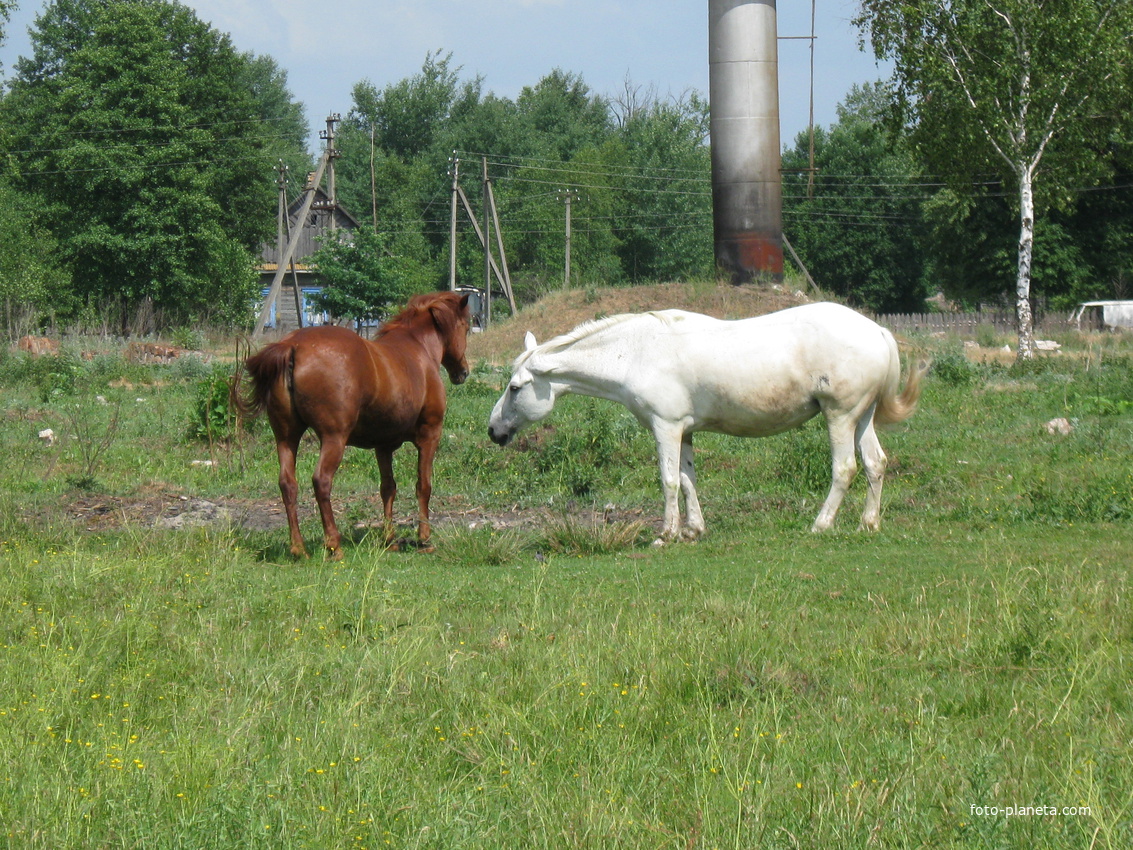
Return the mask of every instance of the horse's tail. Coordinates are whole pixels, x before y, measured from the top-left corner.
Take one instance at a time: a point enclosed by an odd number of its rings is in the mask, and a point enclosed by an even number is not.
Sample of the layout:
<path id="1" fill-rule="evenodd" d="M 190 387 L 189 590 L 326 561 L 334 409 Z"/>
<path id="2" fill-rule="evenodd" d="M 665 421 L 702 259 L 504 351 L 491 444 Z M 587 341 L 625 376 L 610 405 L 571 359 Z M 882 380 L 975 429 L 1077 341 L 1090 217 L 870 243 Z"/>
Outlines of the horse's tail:
<path id="1" fill-rule="evenodd" d="M 229 401 L 232 408 L 244 419 L 254 419 L 264 411 L 273 388 L 282 380 L 287 380 L 289 389 L 294 366 L 295 346 L 285 340 L 269 344 L 255 354 L 246 358 L 241 366 L 238 359 L 236 371 L 230 384 Z M 242 388 L 242 378 L 245 371 L 252 379 L 250 390 L 246 395 Z"/>
<path id="2" fill-rule="evenodd" d="M 921 382 L 931 366 L 931 360 L 927 359 L 920 360 L 910 367 L 903 391 L 897 392 L 900 368 L 898 356 L 894 346 L 894 357 L 896 361 L 897 376 L 878 400 L 874 418 L 877 423 L 882 425 L 899 423 L 905 421 L 915 413 L 922 390 Z"/>

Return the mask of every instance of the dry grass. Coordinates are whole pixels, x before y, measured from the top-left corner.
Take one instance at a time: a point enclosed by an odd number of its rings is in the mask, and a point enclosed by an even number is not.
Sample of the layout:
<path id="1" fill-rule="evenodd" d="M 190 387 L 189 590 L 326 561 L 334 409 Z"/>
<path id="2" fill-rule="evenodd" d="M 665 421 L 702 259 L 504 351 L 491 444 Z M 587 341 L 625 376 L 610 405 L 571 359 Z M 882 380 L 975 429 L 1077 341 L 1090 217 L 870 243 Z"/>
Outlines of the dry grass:
<path id="1" fill-rule="evenodd" d="M 475 336 L 468 347 L 471 360 L 485 360 L 496 365 L 507 365 L 522 349 L 523 334 L 530 329 L 540 342 L 570 330 L 582 322 L 605 316 L 660 309 L 679 308 L 728 319 L 760 315 L 804 303 L 807 299 L 799 295 L 789 285 L 777 289 L 766 285 L 734 285 L 724 282 L 703 282 L 699 283 L 667 283 L 631 287 L 615 287 L 558 292 L 547 296 L 535 303 L 521 308 L 516 316 L 497 322 L 486 332 Z"/>

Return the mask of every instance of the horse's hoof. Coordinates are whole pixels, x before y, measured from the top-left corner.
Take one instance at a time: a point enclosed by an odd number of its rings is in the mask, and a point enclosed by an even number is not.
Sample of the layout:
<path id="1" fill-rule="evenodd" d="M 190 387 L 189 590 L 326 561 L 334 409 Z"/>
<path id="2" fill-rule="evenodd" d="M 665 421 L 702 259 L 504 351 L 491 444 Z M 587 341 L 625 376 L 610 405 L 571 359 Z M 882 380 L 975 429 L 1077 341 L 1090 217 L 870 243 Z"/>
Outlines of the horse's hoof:
<path id="1" fill-rule="evenodd" d="M 662 547 L 666 545 L 668 541 L 661 537 L 657 537 L 652 543 L 652 547 Z"/>
<path id="2" fill-rule="evenodd" d="M 328 549 L 326 553 L 326 560 L 332 562 L 342 561 L 344 557 L 344 554 L 341 548 L 335 548 L 333 549 Z"/>
<path id="3" fill-rule="evenodd" d="M 433 554 L 436 552 L 436 548 L 433 544 L 425 542 L 418 545 L 418 551 L 425 554 Z"/>
<path id="4" fill-rule="evenodd" d="M 309 559 L 309 555 L 305 548 L 292 548 L 290 552 L 293 558 L 303 560 Z"/>

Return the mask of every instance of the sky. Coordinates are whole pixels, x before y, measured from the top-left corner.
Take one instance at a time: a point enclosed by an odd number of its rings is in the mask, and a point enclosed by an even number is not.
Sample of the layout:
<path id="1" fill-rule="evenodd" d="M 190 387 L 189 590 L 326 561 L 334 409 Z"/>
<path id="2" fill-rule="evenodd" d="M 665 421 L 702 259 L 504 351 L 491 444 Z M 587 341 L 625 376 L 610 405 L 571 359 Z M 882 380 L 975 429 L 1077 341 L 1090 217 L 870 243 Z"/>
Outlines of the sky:
<path id="1" fill-rule="evenodd" d="M 323 5 L 311 0 L 181 0 L 203 20 L 231 36 L 235 49 L 271 56 L 287 73 L 289 90 L 304 106 L 313 131 L 311 150 L 318 152 L 318 133 L 330 113 L 348 114 L 352 106 L 351 89 L 364 78 L 380 89 L 419 72 L 427 55 L 438 50 L 450 54 L 463 79 L 482 76 L 484 91 L 514 100 L 524 86 L 534 86 L 555 68 L 580 75 L 593 93 L 614 96 L 625 90 L 626 82 L 664 98 L 696 91 L 708 97 L 708 2 L 643 0 L 334 0 Z M 868 52 L 859 51 L 857 29 L 850 23 L 860 0 L 815 0 L 814 120 L 821 127 L 837 121 L 836 109 L 854 83 L 871 82 L 889 75 Z M 811 3 L 801 0 L 778 0 L 781 143 L 788 147 L 808 126 L 810 106 L 810 43 L 811 23 Z M 30 53 L 27 31 L 46 4 L 37 0 L 22 0 L 7 27 L 7 40 L 0 50 L 2 74 L 11 75 L 17 57 Z"/>

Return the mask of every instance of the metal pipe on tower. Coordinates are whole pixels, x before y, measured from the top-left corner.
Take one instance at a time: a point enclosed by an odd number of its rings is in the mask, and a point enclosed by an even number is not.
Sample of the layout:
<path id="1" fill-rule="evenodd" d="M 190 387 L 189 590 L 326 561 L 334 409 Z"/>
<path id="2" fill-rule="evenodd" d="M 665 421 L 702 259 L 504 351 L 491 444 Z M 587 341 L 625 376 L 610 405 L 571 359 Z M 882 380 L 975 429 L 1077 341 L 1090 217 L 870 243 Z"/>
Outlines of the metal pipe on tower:
<path id="1" fill-rule="evenodd" d="M 760 278 L 781 279 L 783 272 L 776 4 L 774 0 L 709 0 L 709 70 L 710 124 L 715 255 L 717 267 L 730 273 L 736 282 Z"/>

